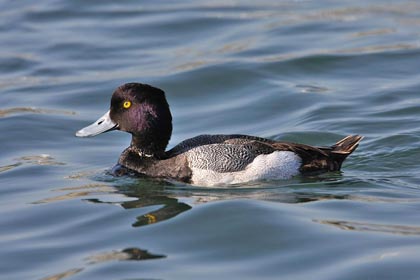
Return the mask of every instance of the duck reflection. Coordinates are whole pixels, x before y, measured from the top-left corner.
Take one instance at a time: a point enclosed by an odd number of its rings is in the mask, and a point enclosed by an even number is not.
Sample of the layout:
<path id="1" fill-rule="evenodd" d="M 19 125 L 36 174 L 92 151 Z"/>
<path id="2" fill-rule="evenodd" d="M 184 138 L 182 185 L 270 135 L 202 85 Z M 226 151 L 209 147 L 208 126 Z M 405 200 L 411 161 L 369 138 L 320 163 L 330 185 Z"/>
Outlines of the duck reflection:
<path id="1" fill-rule="evenodd" d="M 165 190 L 165 186 L 169 186 L 167 182 L 149 180 L 146 179 L 142 180 L 138 180 L 138 182 L 134 184 L 115 185 L 117 192 L 131 198 L 135 198 L 135 200 L 125 201 L 118 204 L 125 209 L 144 208 L 144 207 L 161 205 L 161 208 L 158 209 L 137 217 L 137 221 L 132 224 L 133 227 L 138 227 L 156 223 L 172 218 L 192 208 L 193 207 L 181 201 L 177 198 L 162 194 Z M 87 199 L 85 200 L 94 203 L 111 203 L 96 198 L 94 199 Z"/>
<path id="2" fill-rule="evenodd" d="M 141 208 L 143 207 L 159 205 L 165 205 L 159 209 L 137 217 L 137 221 L 131 225 L 134 227 L 137 227 L 151 224 L 163 221 L 174 217 L 181 213 L 186 211 L 192 208 L 191 206 L 185 203 L 177 201 L 179 199 L 162 196 L 158 196 L 154 197 L 148 197 L 144 200 L 140 196 L 138 200 L 119 203 L 125 209 Z M 110 202 L 105 202 L 98 199 L 87 199 L 85 200 L 94 203 L 108 203 Z"/>
<path id="3" fill-rule="evenodd" d="M 340 182 L 325 178 L 316 177 L 318 178 L 303 178 L 293 181 L 283 182 L 284 186 L 279 186 L 280 182 L 273 182 L 259 183 L 254 185 L 250 184 L 246 186 L 223 188 L 196 187 L 187 185 L 181 185 L 149 178 L 131 178 L 127 181 L 114 180 L 113 183 L 114 192 L 135 199 L 117 203 L 125 209 L 143 208 L 151 206 L 160 206 L 160 208 L 137 217 L 132 226 L 139 227 L 165 221 L 191 209 L 194 205 L 216 201 L 239 199 L 249 199 L 283 203 L 305 203 L 314 201 L 334 199 L 347 199 L 349 195 L 345 195 L 326 193 L 318 193 L 313 191 L 314 184 L 319 187 L 320 182 L 329 184 L 330 188 L 334 186 L 339 186 Z M 115 202 L 109 202 L 97 198 L 85 200 L 94 203 L 104 203 L 115 204 Z"/>
<path id="4" fill-rule="evenodd" d="M 124 202 L 120 205 L 126 209 L 140 208 L 150 206 L 159 205 L 163 205 L 163 207 L 159 209 L 137 217 L 137 221 L 133 223 L 133 227 L 142 226 L 159 222 L 172 218 L 192 208 L 191 206 L 185 203 L 179 201 L 178 199 L 166 196 L 161 195 L 151 196 L 147 196 L 142 194 L 136 196 L 138 200 Z"/>
<path id="5" fill-rule="evenodd" d="M 332 194 L 331 189 L 338 188 L 343 184 L 350 184 L 342 178 L 340 173 L 330 173 L 326 175 L 296 178 L 292 180 L 267 182 L 250 183 L 246 185 L 223 187 L 198 187 L 144 177 L 140 178 L 127 177 L 114 177 L 106 173 L 92 178 L 95 182 L 89 181 L 89 183 L 77 186 L 61 188 L 57 190 L 66 192 L 65 194 L 47 198 L 32 203 L 36 204 L 47 203 L 91 196 L 96 198 L 87 198 L 83 200 L 93 203 L 118 205 L 126 209 L 144 208 L 154 206 L 159 208 L 137 217 L 131 226 L 139 227 L 165 221 L 191 209 L 194 205 L 216 201 L 240 199 L 248 199 L 284 203 L 306 203 L 315 201 L 335 199 L 347 199 L 358 200 L 354 195 L 341 194 L 335 190 Z M 89 176 L 84 173 L 66 177 L 72 180 L 84 179 Z M 116 197 L 112 197 L 112 201 L 107 200 L 110 194 L 120 195 L 126 198 L 115 202 Z M 102 198 L 105 194 L 106 198 Z"/>

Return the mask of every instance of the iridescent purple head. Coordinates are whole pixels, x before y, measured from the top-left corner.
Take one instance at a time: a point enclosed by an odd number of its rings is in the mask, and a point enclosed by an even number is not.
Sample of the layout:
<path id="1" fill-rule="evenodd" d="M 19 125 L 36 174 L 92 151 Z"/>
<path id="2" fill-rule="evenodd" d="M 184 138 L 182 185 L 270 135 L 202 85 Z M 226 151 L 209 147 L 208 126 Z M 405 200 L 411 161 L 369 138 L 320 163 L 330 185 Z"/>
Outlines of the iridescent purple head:
<path id="1" fill-rule="evenodd" d="M 172 118 L 168 104 L 163 91 L 149 85 L 137 83 L 127 83 L 117 88 L 112 95 L 110 109 L 107 113 L 91 125 L 80 130 L 75 135 L 79 137 L 83 137 L 94 136 L 112 130 L 119 130 L 131 133 L 133 136 L 132 144 L 141 150 L 153 154 L 160 153 L 164 151 L 169 141 L 172 131 Z"/>

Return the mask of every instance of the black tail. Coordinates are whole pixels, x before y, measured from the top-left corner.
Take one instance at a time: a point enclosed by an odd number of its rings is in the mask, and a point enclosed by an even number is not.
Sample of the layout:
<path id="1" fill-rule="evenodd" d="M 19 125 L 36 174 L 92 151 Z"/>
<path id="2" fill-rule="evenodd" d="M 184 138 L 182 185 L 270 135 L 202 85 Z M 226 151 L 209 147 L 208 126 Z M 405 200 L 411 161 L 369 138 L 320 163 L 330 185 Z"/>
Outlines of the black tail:
<path id="1" fill-rule="evenodd" d="M 338 166 L 338 171 L 341 167 L 342 163 L 358 146 L 360 142 L 363 138 L 363 136 L 357 135 L 350 135 L 346 137 L 339 141 L 330 148 L 332 149 L 330 152 L 331 156 Z"/>

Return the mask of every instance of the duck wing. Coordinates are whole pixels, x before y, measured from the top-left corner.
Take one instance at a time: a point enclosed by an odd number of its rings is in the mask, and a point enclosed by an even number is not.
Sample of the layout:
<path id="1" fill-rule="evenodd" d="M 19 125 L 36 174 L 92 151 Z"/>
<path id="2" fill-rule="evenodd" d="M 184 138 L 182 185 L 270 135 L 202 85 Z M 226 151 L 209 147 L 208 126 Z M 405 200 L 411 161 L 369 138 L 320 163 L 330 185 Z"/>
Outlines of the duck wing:
<path id="1" fill-rule="evenodd" d="M 188 150 L 185 154 L 188 160 L 190 168 L 196 168 L 213 171 L 221 173 L 243 171 L 258 155 L 269 154 L 276 150 L 271 145 L 261 142 L 249 140 L 247 141 L 241 141 L 230 139 L 221 143 L 220 143 L 197 146 Z"/>
<path id="2" fill-rule="evenodd" d="M 181 142 L 177 145 L 165 153 L 169 157 L 170 157 L 186 152 L 191 149 L 201 146 L 205 145 L 225 143 L 238 144 L 244 144 L 248 143 L 252 141 L 257 141 L 263 143 L 275 143 L 275 141 L 273 140 L 260 137 L 238 134 L 232 134 L 226 135 L 222 134 L 216 135 L 209 135 L 201 135 L 191 138 L 185 140 Z"/>

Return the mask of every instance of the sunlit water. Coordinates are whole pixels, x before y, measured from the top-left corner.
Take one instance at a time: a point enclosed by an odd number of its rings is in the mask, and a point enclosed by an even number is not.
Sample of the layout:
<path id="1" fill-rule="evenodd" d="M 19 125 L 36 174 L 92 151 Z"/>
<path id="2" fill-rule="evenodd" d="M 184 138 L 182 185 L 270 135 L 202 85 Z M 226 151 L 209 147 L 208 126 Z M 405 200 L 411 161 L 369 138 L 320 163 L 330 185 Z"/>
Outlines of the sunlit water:
<path id="1" fill-rule="evenodd" d="M 420 272 L 420 191 L 419 187 L 420 143 L 420 3 L 405 1 L 259 1 L 198 1 L 141 3 L 137 1 L 5 1 L 0 4 L 0 249 L 0 279 L 387 279 L 417 279 Z M 169 147 L 182 140 L 203 133 L 241 133 L 318 145 L 328 145 L 349 134 L 360 134 L 366 137 L 354 154 L 345 162 L 342 172 L 275 182 L 265 182 L 222 188 L 205 188 L 148 179 L 114 178 L 107 173 L 129 142 L 129 134 L 113 132 L 90 139 L 75 139 L 74 132 L 93 121 L 107 110 L 113 89 L 124 82 L 147 82 L 165 90 L 174 116 L 174 131 Z"/>

